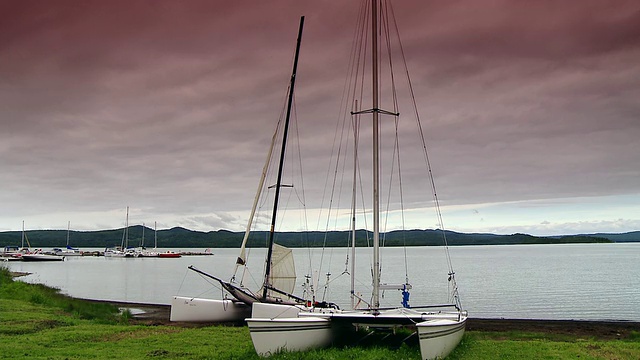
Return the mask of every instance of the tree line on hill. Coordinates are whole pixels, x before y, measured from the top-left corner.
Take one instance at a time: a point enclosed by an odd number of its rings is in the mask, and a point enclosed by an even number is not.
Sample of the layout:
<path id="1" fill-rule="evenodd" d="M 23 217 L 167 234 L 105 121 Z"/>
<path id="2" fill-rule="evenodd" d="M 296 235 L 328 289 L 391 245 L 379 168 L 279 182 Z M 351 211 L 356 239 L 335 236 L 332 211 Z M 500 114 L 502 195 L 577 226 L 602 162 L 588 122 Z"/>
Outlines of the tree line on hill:
<path id="1" fill-rule="evenodd" d="M 145 227 L 143 240 L 143 225 L 128 227 L 128 245 L 135 247 L 143 244 L 147 247 L 154 247 L 154 235 L 157 235 L 157 248 L 235 248 L 240 247 L 244 233 L 224 230 L 201 232 L 178 227 L 158 231 L 154 234 L 153 229 Z M 621 234 L 576 235 L 541 237 L 524 234 L 501 235 L 481 233 L 462 233 L 451 231 L 445 231 L 447 243 L 451 246 L 464 245 L 552 244 L 571 243 L 603 243 L 621 241 L 640 241 L 640 232 Z M 276 232 L 276 242 L 286 247 L 340 247 L 349 246 L 350 231 L 334 231 L 330 232 Z M 441 230 L 401 230 L 381 234 L 381 246 L 443 246 L 443 236 Z M 123 228 L 117 229 L 94 231 L 72 231 L 68 234 L 70 246 L 77 247 L 100 248 L 121 245 L 123 238 Z M 40 248 L 62 247 L 66 246 L 67 230 L 31 230 L 25 231 L 27 242 L 25 246 Z M 21 246 L 22 233 L 18 231 L 0 232 L 0 246 Z M 268 240 L 268 231 L 256 231 L 251 234 L 247 247 L 266 247 Z M 371 245 L 372 235 L 370 231 L 358 230 L 356 236 L 356 245 L 360 247 Z"/>

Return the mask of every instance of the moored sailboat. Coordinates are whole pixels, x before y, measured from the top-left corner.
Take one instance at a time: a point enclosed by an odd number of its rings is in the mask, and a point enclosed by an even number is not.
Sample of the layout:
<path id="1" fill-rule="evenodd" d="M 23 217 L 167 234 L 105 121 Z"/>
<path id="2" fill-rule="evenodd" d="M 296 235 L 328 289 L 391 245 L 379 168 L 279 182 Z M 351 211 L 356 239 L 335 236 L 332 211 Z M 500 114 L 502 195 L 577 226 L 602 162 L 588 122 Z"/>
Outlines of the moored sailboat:
<path id="1" fill-rule="evenodd" d="M 14 253 L 10 254 L 11 258 L 19 259 L 23 261 L 35 262 L 38 261 L 60 261 L 64 260 L 64 257 L 45 253 L 40 249 L 31 250 L 31 245 L 29 241 L 28 237 L 24 229 L 24 220 L 22 223 L 22 233 L 21 248 Z M 28 247 L 23 246 L 26 240 Z M 5 251 L 7 250 L 5 247 Z"/>
<path id="2" fill-rule="evenodd" d="M 66 246 L 65 249 L 54 249 L 54 254 L 60 256 L 82 256 L 83 254 L 81 250 L 77 248 L 71 247 L 69 243 L 70 237 L 70 220 L 68 223 L 66 242 Z"/>
<path id="3" fill-rule="evenodd" d="M 182 255 L 180 253 L 168 250 L 169 251 L 157 253 L 156 256 L 156 257 L 163 258 L 180 258 Z"/>
<path id="4" fill-rule="evenodd" d="M 132 248 L 128 248 L 129 224 L 129 208 L 127 205 L 126 212 L 125 225 L 123 231 L 123 235 L 122 240 L 120 246 L 109 247 L 105 249 L 104 254 L 105 257 L 131 258 L 138 257 L 138 253 Z"/>
<path id="5" fill-rule="evenodd" d="M 154 246 L 153 250 L 150 250 L 146 248 L 144 242 L 144 237 L 145 225 L 143 222 L 142 227 L 142 234 L 141 243 L 139 249 L 138 248 L 139 257 L 147 258 L 152 257 L 158 257 L 159 254 L 157 250 L 157 224 L 158 223 L 154 222 Z"/>

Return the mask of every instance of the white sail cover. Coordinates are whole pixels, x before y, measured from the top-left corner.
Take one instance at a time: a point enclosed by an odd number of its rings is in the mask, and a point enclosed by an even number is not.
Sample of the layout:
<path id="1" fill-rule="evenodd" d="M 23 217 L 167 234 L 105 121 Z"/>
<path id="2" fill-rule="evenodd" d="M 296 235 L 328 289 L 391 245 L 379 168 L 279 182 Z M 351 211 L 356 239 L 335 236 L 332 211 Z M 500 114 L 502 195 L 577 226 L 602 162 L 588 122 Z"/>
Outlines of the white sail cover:
<path id="1" fill-rule="evenodd" d="M 274 243 L 273 248 L 271 271 L 269 282 L 271 286 L 284 292 L 292 294 L 295 287 L 296 277 L 295 265 L 292 250 L 286 247 Z M 281 294 L 268 292 L 270 296 L 281 297 Z"/>

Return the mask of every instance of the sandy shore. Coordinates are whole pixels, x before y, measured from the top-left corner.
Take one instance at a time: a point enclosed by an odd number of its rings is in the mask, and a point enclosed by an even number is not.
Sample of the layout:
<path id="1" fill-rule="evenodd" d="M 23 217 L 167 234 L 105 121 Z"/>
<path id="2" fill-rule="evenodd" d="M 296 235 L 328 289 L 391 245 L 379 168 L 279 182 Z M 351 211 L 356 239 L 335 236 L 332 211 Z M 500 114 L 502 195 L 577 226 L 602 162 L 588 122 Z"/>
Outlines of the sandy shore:
<path id="1" fill-rule="evenodd" d="M 640 332 L 640 322 L 624 321 L 599 321 L 565 320 L 542 320 L 520 319 L 495 319 L 469 318 L 467 324 L 467 331 L 486 331 L 490 332 L 515 331 L 561 334 L 570 335 L 587 338 L 594 338 L 606 340 L 615 339 L 630 339 L 632 331 Z M 156 325 L 168 325 L 194 327 L 211 325 L 212 324 L 178 323 L 169 321 L 170 309 L 169 305 L 106 301 L 122 308 L 130 309 L 134 315 L 134 320 L 141 324 Z M 98 302 L 106 302 L 97 300 L 88 300 Z"/>

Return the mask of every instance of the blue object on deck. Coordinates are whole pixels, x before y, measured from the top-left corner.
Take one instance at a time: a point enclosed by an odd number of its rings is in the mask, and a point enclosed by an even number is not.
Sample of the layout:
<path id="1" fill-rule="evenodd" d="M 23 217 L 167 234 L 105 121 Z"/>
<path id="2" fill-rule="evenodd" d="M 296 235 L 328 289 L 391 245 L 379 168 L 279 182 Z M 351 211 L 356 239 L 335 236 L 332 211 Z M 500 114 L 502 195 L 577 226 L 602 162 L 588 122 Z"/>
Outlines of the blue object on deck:
<path id="1" fill-rule="evenodd" d="M 405 284 L 402 291 L 402 303 L 401 303 L 404 308 L 410 308 L 409 301 L 410 294 L 407 288 L 406 284 Z"/>

